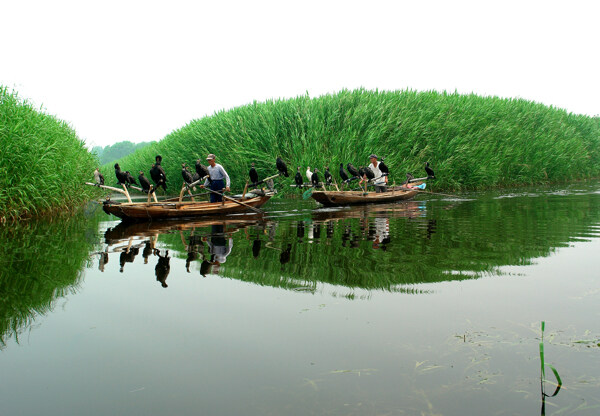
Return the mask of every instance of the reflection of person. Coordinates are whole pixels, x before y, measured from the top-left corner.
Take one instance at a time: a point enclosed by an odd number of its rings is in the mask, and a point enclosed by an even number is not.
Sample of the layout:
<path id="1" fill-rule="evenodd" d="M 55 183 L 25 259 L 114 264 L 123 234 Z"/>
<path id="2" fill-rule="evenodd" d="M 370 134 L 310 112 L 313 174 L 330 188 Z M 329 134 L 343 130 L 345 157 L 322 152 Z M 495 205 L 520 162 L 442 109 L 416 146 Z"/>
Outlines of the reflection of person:
<path id="1" fill-rule="evenodd" d="M 371 164 L 368 166 L 374 174 L 374 183 L 376 193 L 386 192 L 387 190 L 388 177 L 383 175 L 380 169 L 380 163 L 377 159 L 377 155 L 371 154 L 369 157 Z M 367 180 L 366 175 L 363 176 L 363 180 Z"/>
<path id="2" fill-rule="evenodd" d="M 230 191 L 230 178 L 222 165 L 216 163 L 215 160 L 216 156 L 213 154 L 208 154 L 207 159 L 209 164 L 208 169 L 210 179 L 206 179 L 204 184 L 199 187 L 204 188 L 208 185 L 212 191 L 221 192 L 223 188 L 227 191 Z M 222 196 L 211 192 L 210 197 L 210 202 L 220 202 L 223 200 Z"/>
<path id="3" fill-rule="evenodd" d="M 210 263 L 215 265 L 215 273 L 218 273 L 218 269 L 219 265 L 226 262 L 227 256 L 231 253 L 233 245 L 233 240 L 231 237 L 227 238 L 224 232 L 224 225 L 213 225 L 211 228 L 211 235 L 206 240 L 210 255 Z"/>
<path id="4" fill-rule="evenodd" d="M 163 257 L 162 255 L 161 257 L 159 249 L 155 249 L 153 253 L 159 257 L 157 265 L 155 267 L 156 280 L 160 282 L 163 288 L 167 288 L 166 280 L 168 276 L 170 269 L 170 259 L 168 249 Z"/>
<path id="5" fill-rule="evenodd" d="M 375 229 L 375 235 L 373 239 L 373 248 L 378 249 L 380 244 L 385 244 L 390 241 L 389 236 L 389 218 L 378 217 L 374 219 Z"/>

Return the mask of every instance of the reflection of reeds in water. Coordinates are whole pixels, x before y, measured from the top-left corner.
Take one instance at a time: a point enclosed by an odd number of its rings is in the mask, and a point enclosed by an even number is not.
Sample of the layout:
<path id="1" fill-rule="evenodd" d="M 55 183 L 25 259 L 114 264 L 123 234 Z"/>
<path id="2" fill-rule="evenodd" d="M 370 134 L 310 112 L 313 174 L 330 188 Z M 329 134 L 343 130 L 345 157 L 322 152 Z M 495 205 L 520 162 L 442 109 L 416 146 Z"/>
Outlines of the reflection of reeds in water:
<path id="1" fill-rule="evenodd" d="M 13 337 L 18 340 L 19 333 L 29 326 L 38 315 L 43 315 L 52 310 L 57 300 L 76 290 L 82 270 L 89 260 L 89 255 L 97 241 L 98 217 L 87 218 L 79 215 L 74 218 L 13 224 L 9 227 L 0 227 L 0 344 L 4 345 L 9 338 Z"/>

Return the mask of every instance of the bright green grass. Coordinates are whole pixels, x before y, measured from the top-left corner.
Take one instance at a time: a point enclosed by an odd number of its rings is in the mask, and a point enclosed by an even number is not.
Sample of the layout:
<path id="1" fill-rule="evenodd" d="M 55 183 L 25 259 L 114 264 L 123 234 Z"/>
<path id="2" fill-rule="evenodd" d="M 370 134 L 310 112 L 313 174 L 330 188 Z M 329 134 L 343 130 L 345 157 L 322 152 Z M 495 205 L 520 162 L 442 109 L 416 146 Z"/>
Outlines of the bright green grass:
<path id="1" fill-rule="evenodd" d="M 241 190 L 251 162 L 255 162 L 261 178 L 275 172 L 274 161 L 278 155 L 285 159 L 292 177 L 297 166 L 323 169 L 328 164 L 337 180 L 339 163 L 368 164 L 368 155 L 374 153 L 383 156 L 392 173 L 391 181 L 402 182 L 409 171 L 416 176 L 424 176 L 423 164 L 428 160 L 436 172 L 435 189 L 476 189 L 556 182 L 600 176 L 600 118 L 572 114 L 563 110 L 520 99 L 506 99 L 435 92 L 396 91 L 392 92 L 370 91 L 361 89 L 313 98 L 302 96 L 292 99 L 257 102 L 194 121 L 170 134 L 159 142 L 120 160 L 123 169 L 135 172 L 141 169 L 147 173 L 156 154 L 161 154 L 173 193 L 178 191 L 182 182 L 180 172 L 182 162 L 192 163 L 198 156 L 204 161 L 207 153 L 215 153 L 232 178 L 234 187 Z M 104 166 L 104 172 L 110 184 L 115 181 L 112 166 Z M 292 183 L 291 176 L 285 183 Z"/>
<path id="2" fill-rule="evenodd" d="M 22 100 L 13 92 L 9 92 L 7 88 L 0 86 L 0 219 L 8 219 L 43 215 L 70 210 L 97 194 L 99 189 L 83 186 L 84 182 L 93 179 L 93 171 L 97 163 L 95 157 L 89 153 L 72 128 L 66 123 L 35 109 L 27 102 Z"/>

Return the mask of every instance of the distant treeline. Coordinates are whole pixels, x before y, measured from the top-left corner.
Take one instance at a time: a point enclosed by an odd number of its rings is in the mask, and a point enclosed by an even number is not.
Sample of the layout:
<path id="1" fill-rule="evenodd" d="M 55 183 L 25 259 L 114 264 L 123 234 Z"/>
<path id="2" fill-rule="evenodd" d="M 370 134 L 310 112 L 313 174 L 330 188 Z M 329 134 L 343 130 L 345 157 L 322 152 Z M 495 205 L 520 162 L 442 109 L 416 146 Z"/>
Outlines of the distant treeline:
<path id="1" fill-rule="evenodd" d="M 521 99 L 509 99 L 433 91 L 419 92 L 409 90 L 388 92 L 359 89 L 313 98 L 302 96 L 292 99 L 257 102 L 193 121 L 157 142 L 119 160 L 122 169 L 134 172 L 141 170 L 148 172 L 156 154 L 160 154 L 169 179 L 170 192 L 176 193 L 181 185 L 181 162 L 192 164 L 197 157 L 204 162 L 207 153 L 214 153 L 229 173 L 237 190 L 245 184 L 250 163 L 254 162 L 261 177 L 276 173 L 275 160 L 278 155 L 289 165 L 290 183 L 298 165 L 303 173 L 307 166 L 320 168 L 321 173 L 326 165 L 339 182 L 339 164 L 367 165 L 369 154 L 374 153 L 384 158 L 391 172 L 391 181 L 403 182 L 407 171 L 418 177 L 424 175 L 424 162 L 429 161 L 438 178 L 430 184 L 435 189 L 477 189 L 557 182 L 600 176 L 600 118 L 573 114 L 564 110 Z M 104 174 L 114 178 L 114 172 L 106 167 Z M 290 192 L 292 188 L 283 185 L 280 189 Z"/>
<path id="2" fill-rule="evenodd" d="M 155 142 L 143 142 L 136 144 L 130 141 L 122 141 L 114 144 L 103 147 L 99 146 L 96 146 L 92 148 L 91 152 L 97 156 L 99 161 L 100 165 L 104 165 L 126 156 Z"/>
<path id="3" fill-rule="evenodd" d="M 85 187 L 83 183 L 92 179 L 92 173 L 97 164 L 95 157 L 87 150 L 72 128 L 65 122 L 32 107 L 30 103 L 19 98 L 16 92 L 9 91 L 6 87 L 0 86 L 0 220 L 11 219 L 67 211 L 81 205 L 99 192 L 94 187 Z"/>

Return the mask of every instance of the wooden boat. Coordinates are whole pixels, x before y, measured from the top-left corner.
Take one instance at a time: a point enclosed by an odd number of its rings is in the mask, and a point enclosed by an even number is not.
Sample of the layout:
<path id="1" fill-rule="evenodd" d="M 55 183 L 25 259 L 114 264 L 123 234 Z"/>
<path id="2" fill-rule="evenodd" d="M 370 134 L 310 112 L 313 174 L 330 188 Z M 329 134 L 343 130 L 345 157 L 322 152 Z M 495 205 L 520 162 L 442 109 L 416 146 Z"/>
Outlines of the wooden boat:
<path id="1" fill-rule="evenodd" d="M 313 191 L 311 195 L 316 201 L 326 206 L 338 206 L 364 204 L 381 203 L 387 203 L 411 199 L 418 194 L 418 190 L 414 190 L 400 187 L 391 188 L 386 192 L 381 193 L 360 191 Z"/>
<path id="2" fill-rule="evenodd" d="M 222 202 L 213 203 L 205 201 L 148 202 L 117 202 L 108 200 L 103 203 L 103 209 L 107 214 L 111 214 L 125 220 L 140 221 L 150 221 L 160 219 L 187 218 L 244 213 L 250 211 L 255 211 L 269 200 L 273 194 L 269 193 L 262 195 L 258 195 L 240 200 L 226 199 Z"/>

